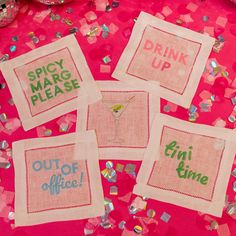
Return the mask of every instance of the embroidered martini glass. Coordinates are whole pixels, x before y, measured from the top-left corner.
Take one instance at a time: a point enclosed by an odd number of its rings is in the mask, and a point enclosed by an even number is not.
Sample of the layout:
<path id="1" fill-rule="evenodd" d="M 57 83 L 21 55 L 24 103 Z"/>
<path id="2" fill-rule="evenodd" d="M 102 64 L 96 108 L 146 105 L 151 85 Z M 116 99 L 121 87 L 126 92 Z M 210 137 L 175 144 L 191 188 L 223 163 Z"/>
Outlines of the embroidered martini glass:
<path id="1" fill-rule="evenodd" d="M 103 100 L 102 102 L 106 105 L 108 109 L 111 113 L 114 119 L 115 125 L 115 134 L 113 138 L 108 140 L 109 142 L 116 143 L 121 143 L 124 141 L 120 136 L 119 132 L 119 128 L 120 118 L 131 102 L 135 96 L 133 96 L 128 99 L 129 100 L 115 100 L 117 101 L 111 100 Z"/>

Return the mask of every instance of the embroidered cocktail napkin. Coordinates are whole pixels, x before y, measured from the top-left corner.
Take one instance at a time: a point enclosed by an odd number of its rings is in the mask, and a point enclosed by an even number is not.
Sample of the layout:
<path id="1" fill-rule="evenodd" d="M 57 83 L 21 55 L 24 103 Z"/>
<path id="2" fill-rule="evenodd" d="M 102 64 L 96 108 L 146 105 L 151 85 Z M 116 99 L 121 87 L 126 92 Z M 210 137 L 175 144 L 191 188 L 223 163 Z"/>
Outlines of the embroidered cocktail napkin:
<path id="1" fill-rule="evenodd" d="M 24 129 L 27 130 L 53 119 L 65 113 L 67 113 L 75 109 L 77 104 L 77 97 L 88 96 L 89 98 L 88 103 L 94 102 L 101 98 L 98 90 L 86 62 L 81 50 L 74 35 L 70 35 L 55 42 L 45 46 L 36 49 L 30 52 L 16 58 L 0 64 L 0 68 L 8 85 L 20 117 Z"/>
<path id="2" fill-rule="evenodd" d="M 225 196 L 232 165 L 235 156 L 236 138 L 235 131 L 222 128 L 208 126 L 206 125 L 194 124 L 164 115 L 158 114 L 153 123 L 150 140 L 142 165 L 137 177 L 137 184 L 134 189 L 134 193 L 147 197 L 207 213 L 217 216 L 221 216 L 225 201 Z"/>
<path id="3" fill-rule="evenodd" d="M 161 87 L 160 91 L 162 97 L 174 103 L 188 108 L 194 95 L 196 90 L 207 60 L 215 40 L 210 37 L 170 23 L 166 22 L 144 12 L 141 12 L 135 25 L 131 36 L 129 42 L 122 55 L 113 74 L 113 77 L 122 80 L 138 84 L 142 84 L 147 81 L 155 82 L 158 81 Z"/>
<path id="4" fill-rule="evenodd" d="M 100 174 L 96 136 L 94 131 L 88 131 L 60 136 L 47 138 L 41 138 L 18 141 L 13 144 L 13 157 L 15 172 L 15 226 L 22 226 L 32 225 L 55 221 L 62 221 L 89 218 L 104 215 L 104 200 Z"/>
<path id="5" fill-rule="evenodd" d="M 77 130 L 96 130 L 100 156 L 100 159 L 114 159 L 135 160 L 139 160 L 143 159 L 143 155 L 149 140 L 151 124 L 156 113 L 159 112 L 159 105 L 160 101 L 159 94 L 159 86 L 146 83 L 142 86 L 136 85 L 130 85 L 122 82 L 108 81 L 99 81 L 97 84 L 101 91 L 102 99 L 93 104 L 88 105 L 83 107 L 79 105 L 78 112 L 78 117 Z"/>

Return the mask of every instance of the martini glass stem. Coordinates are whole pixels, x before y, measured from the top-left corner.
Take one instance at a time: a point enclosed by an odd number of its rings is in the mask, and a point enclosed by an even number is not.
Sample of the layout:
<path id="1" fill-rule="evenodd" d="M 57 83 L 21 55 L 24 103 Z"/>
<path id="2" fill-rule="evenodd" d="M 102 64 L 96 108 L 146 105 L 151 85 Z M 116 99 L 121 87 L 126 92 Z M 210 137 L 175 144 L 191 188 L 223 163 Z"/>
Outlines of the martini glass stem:
<path id="1" fill-rule="evenodd" d="M 118 137 L 118 135 L 119 129 L 118 131 L 119 127 L 119 118 L 115 118 L 115 134 L 114 139 L 115 141 Z"/>

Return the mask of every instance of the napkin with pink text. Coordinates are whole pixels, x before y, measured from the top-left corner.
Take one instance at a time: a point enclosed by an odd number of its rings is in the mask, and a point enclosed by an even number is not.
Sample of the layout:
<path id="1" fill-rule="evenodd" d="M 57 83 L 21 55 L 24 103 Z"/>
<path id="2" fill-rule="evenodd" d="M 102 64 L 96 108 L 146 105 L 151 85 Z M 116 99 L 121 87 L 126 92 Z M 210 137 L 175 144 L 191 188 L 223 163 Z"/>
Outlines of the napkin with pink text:
<path id="1" fill-rule="evenodd" d="M 166 22 L 144 12 L 141 12 L 133 29 L 133 31 L 128 44 L 125 49 L 113 73 L 113 77 L 119 80 L 126 81 L 135 84 L 142 84 L 146 82 L 159 82 L 161 87 L 160 89 L 161 97 L 174 103 L 182 106 L 188 108 L 190 105 L 205 67 L 209 55 L 215 40 L 209 36 L 198 33 L 177 25 Z"/>

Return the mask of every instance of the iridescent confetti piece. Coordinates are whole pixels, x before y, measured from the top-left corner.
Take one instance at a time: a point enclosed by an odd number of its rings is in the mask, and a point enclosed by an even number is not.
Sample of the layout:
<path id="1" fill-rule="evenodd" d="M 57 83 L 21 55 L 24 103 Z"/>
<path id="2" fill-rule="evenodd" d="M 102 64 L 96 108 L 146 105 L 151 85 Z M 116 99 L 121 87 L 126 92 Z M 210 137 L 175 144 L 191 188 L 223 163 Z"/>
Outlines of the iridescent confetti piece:
<path id="1" fill-rule="evenodd" d="M 220 42 L 224 42 L 225 40 L 223 36 L 221 35 L 220 35 L 217 37 Z"/>
<path id="2" fill-rule="evenodd" d="M 150 218 L 154 218 L 156 214 L 155 210 L 151 209 L 150 208 L 147 212 L 147 216 Z"/>
<path id="3" fill-rule="evenodd" d="M 69 18 L 67 17 L 62 19 L 62 23 L 63 23 L 69 26 L 72 26 L 73 24 L 72 20 Z"/>
<path id="4" fill-rule="evenodd" d="M 227 207 L 226 211 L 228 215 L 230 215 L 231 216 L 236 214 L 236 204 L 234 203 L 230 203 Z"/>
<path id="5" fill-rule="evenodd" d="M 124 165 L 119 163 L 117 163 L 116 167 L 116 171 L 117 171 L 122 173 L 124 168 Z"/>
<path id="6" fill-rule="evenodd" d="M 236 168 L 234 168 L 234 169 L 231 174 L 232 174 L 232 177 L 233 175 L 236 179 Z"/>
<path id="7" fill-rule="evenodd" d="M 61 123 L 59 127 L 59 132 L 67 132 L 69 129 L 69 124 L 64 122 L 65 123 Z"/>
<path id="8" fill-rule="evenodd" d="M 0 114 L 0 121 L 4 123 L 7 122 L 8 119 L 6 114 L 5 113 L 1 113 L 3 114 Z"/>
<path id="9" fill-rule="evenodd" d="M 218 40 L 216 40 L 215 44 L 213 46 L 213 50 L 215 53 L 219 53 L 222 49 L 224 45 L 224 42 L 222 42 Z"/>
<path id="10" fill-rule="evenodd" d="M 10 48 L 10 52 L 15 52 L 17 48 L 16 45 L 11 45 Z"/>
<path id="11" fill-rule="evenodd" d="M 189 113 L 193 113 L 197 111 L 197 107 L 193 105 L 191 105 L 189 109 Z"/>
<path id="12" fill-rule="evenodd" d="M 62 38 L 62 33 L 60 32 L 56 32 L 55 35 L 56 38 Z"/>
<path id="13" fill-rule="evenodd" d="M 102 59 L 105 64 L 109 64 L 111 61 L 111 59 L 109 55 L 106 56 Z"/>
<path id="14" fill-rule="evenodd" d="M 166 223 L 168 223 L 171 217 L 168 213 L 164 212 L 161 216 L 160 219 Z"/>
<path id="15" fill-rule="evenodd" d="M 10 168 L 11 165 L 10 162 L 6 161 L 2 162 L 1 160 L 0 163 L 0 168 L 6 169 Z"/>
<path id="16" fill-rule="evenodd" d="M 166 105 L 163 107 L 163 111 L 168 113 L 169 111 L 170 113 L 170 106 Z"/>
<path id="17" fill-rule="evenodd" d="M 203 22 L 207 22 L 209 20 L 209 16 L 204 15 L 202 18 Z"/>
<path id="18" fill-rule="evenodd" d="M 122 221 L 118 224 L 118 228 L 122 230 L 125 228 L 126 221 L 122 220 L 124 221 Z"/>
<path id="19" fill-rule="evenodd" d="M 105 9 L 106 12 L 111 12 L 112 11 L 112 7 L 109 5 L 107 5 Z"/>
<path id="20" fill-rule="evenodd" d="M 228 119 L 231 123 L 234 123 L 236 120 L 236 106 L 234 106 L 233 110 L 229 116 Z"/>
<path id="21" fill-rule="evenodd" d="M 234 181 L 233 184 L 233 191 L 236 192 L 236 181 Z"/>
<path id="22" fill-rule="evenodd" d="M 4 140 L 0 142 L 0 149 L 5 150 L 9 147 L 9 145 L 7 141 L 5 140 Z"/>
<path id="23" fill-rule="evenodd" d="M 74 28 L 70 28 L 69 31 L 70 34 L 76 34 L 78 32 L 78 28 L 76 27 L 72 27 Z"/>
<path id="24" fill-rule="evenodd" d="M 236 97 L 232 98 L 230 100 L 233 105 L 236 105 Z"/>
<path id="25" fill-rule="evenodd" d="M 34 36 L 31 38 L 33 43 L 36 44 L 38 44 L 40 41 L 38 37 Z"/>
<path id="26" fill-rule="evenodd" d="M 113 168 L 113 162 L 111 161 L 107 161 L 106 164 L 106 168 L 109 169 Z"/>
<path id="27" fill-rule="evenodd" d="M 137 234 L 142 234 L 143 228 L 139 225 L 135 225 L 133 231 Z"/>
<path id="28" fill-rule="evenodd" d="M 139 210 L 140 209 L 136 208 L 132 205 L 130 205 L 129 208 L 129 213 L 132 214 L 136 214 Z"/>
<path id="29" fill-rule="evenodd" d="M 219 226 L 217 222 L 215 221 L 211 221 L 210 226 L 210 230 L 214 230 L 218 229 Z"/>
<path id="30" fill-rule="evenodd" d="M 125 172 L 129 174 L 133 173 L 135 171 L 136 167 L 136 165 L 132 164 L 127 164 L 125 168 Z"/>
<path id="31" fill-rule="evenodd" d="M 6 87 L 6 83 L 1 83 L 0 85 L 0 89 L 4 89 Z"/>
<path id="32" fill-rule="evenodd" d="M 110 195 L 118 195 L 118 190 L 117 186 L 111 186 L 110 189 Z"/>
<path id="33" fill-rule="evenodd" d="M 71 14 L 73 12 L 73 8 L 69 7 L 66 9 L 66 13 Z"/>
<path id="34" fill-rule="evenodd" d="M 107 198 L 105 198 L 104 201 L 105 210 L 107 214 L 114 210 L 114 204 L 113 206 L 112 200 L 111 200 Z"/>
<path id="35" fill-rule="evenodd" d="M 147 205 L 147 202 L 142 199 L 143 198 L 138 197 L 137 196 L 131 204 L 129 210 L 130 208 L 130 213 L 132 214 L 136 214 L 133 212 L 139 212 L 137 211 L 145 210 Z M 134 213 L 131 213 L 132 212 Z"/>
<path id="36" fill-rule="evenodd" d="M 18 40 L 18 36 L 13 36 L 12 39 L 13 42 L 17 42 Z"/>
<path id="37" fill-rule="evenodd" d="M 14 220 L 15 218 L 15 213 L 13 212 L 9 212 L 8 217 L 9 220 Z"/>

